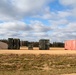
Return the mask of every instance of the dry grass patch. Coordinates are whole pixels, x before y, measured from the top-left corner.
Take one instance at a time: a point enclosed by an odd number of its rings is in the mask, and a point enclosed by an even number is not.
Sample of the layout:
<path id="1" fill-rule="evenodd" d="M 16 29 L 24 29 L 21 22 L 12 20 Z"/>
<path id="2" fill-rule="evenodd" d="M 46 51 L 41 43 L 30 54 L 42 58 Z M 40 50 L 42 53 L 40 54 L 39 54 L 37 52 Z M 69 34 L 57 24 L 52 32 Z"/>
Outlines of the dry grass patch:
<path id="1" fill-rule="evenodd" d="M 76 55 L 56 55 L 42 54 L 37 55 L 33 54 L 20 54 L 22 55 L 16 54 L 0 54 L 0 75 L 59 75 L 69 73 L 76 73 Z"/>

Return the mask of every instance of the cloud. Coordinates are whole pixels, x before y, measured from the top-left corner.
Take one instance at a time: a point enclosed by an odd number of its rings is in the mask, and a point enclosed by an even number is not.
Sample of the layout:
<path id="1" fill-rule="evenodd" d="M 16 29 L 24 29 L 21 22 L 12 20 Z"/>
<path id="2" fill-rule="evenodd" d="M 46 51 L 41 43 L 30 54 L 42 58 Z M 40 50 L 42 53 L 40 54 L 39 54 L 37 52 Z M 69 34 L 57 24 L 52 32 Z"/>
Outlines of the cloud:
<path id="1" fill-rule="evenodd" d="M 31 21 L 31 25 L 32 29 L 36 32 L 47 32 L 51 30 L 52 30 L 50 26 L 47 26 L 42 23 L 43 22 L 38 21 L 34 20 L 36 21 Z"/>
<path id="2" fill-rule="evenodd" d="M 69 0 L 71 1 L 67 0 L 59 0 L 59 1 L 62 5 L 69 6 L 76 6 L 76 0 Z"/>
<path id="3" fill-rule="evenodd" d="M 25 24 L 24 22 L 16 21 L 14 22 L 8 22 L 0 23 L 0 28 L 5 30 L 14 31 L 26 31 L 24 30 L 28 31 L 31 30 L 30 26 Z"/>
<path id="4" fill-rule="evenodd" d="M 76 35 L 76 21 L 75 23 L 76 19 L 76 0 L 58 0 L 61 6 L 66 7 L 64 8 L 68 8 L 63 10 L 58 10 L 55 8 L 54 10 L 50 9 L 50 6 L 48 4 L 52 1 L 56 1 L 54 0 L 40 0 L 42 1 L 38 0 L 0 0 L 0 21 L 3 21 L 0 24 L 0 38 L 17 37 L 21 38 L 19 39 L 30 40 L 28 41 L 34 40 L 32 41 L 36 40 L 36 41 L 42 38 L 47 38 L 51 40 L 52 41 L 63 41 L 69 39 L 75 39 Z M 24 20 L 24 21 L 28 18 L 29 22 L 30 23 L 23 22 L 22 20 Z M 44 20 L 45 21 L 49 23 L 49 25 L 45 25 L 44 22 L 45 24 Z M 33 18 L 30 21 L 29 17 Z M 25 20 L 23 19 L 25 18 Z"/>
<path id="5" fill-rule="evenodd" d="M 0 23 L 0 29 L 1 27 L 0 32 L 0 36 L 4 37 L 2 38 L 14 37 L 12 38 L 16 37 L 22 39 L 26 38 L 29 39 L 29 38 L 34 39 L 38 37 L 39 38 L 44 37 L 44 38 L 48 36 L 47 32 L 51 31 L 51 27 L 49 26 L 45 26 L 42 22 L 38 21 L 31 21 L 31 23 L 29 24 L 23 23 L 25 22 L 18 21 L 14 21 L 12 22 L 8 22 Z M 37 40 L 38 40 L 38 39 L 37 38 Z"/>
<path id="6" fill-rule="evenodd" d="M 36 9 L 41 9 L 41 7 L 43 7 L 47 2 L 48 4 L 49 0 L 40 0 L 42 1 L 34 0 L 13 0 L 11 1 L 13 5 L 19 9 L 20 9 L 25 12 L 27 12 L 31 10 L 36 10 L 34 9 L 38 10 Z"/>
<path id="7" fill-rule="evenodd" d="M 11 20 L 9 19 L 13 20 L 11 19 L 16 19 L 17 9 L 14 8 L 12 4 L 10 4 L 9 0 L 0 0 L 0 20 Z"/>
<path id="8" fill-rule="evenodd" d="M 64 42 L 66 40 L 71 39 L 75 39 L 76 35 L 75 31 L 76 33 L 76 22 L 72 22 L 68 23 L 67 22 L 67 20 L 61 20 L 60 24 L 63 24 L 65 21 L 65 25 L 67 23 L 67 25 L 65 26 L 67 27 L 57 28 L 53 28 L 52 26 L 48 26 L 46 27 L 42 22 L 38 21 L 30 21 L 32 22 L 28 25 L 23 22 L 15 21 L 17 22 L 9 22 L 1 23 L 0 26 L 1 30 L 0 28 L 0 36 L 2 36 L 2 38 L 6 38 L 5 39 L 9 37 L 18 38 L 25 40 L 33 41 L 37 41 L 42 38 L 45 39 L 43 38 L 48 39 L 52 40 L 51 41 L 51 42 L 56 41 L 60 41 Z M 59 22 L 56 23 L 59 25 Z"/>
<path id="9" fill-rule="evenodd" d="M 75 17 L 76 17 L 76 13 L 75 15 L 76 11 L 76 0 L 69 0 L 71 1 L 67 0 L 59 0 L 59 2 L 61 5 L 69 7 L 70 11 L 68 12 L 71 12 L 72 16 Z"/>
<path id="10" fill-rule="evenodd" d="M 39 14 L 32 17 L 36 17 L 48 20 L 58 20 L 68 18 L 69 16 L 73 16 L 72 11 L 70 10 L 58 11 L 60 10 L 56 11 L 51 11 L 49 7 L 46 7 L 44 10 L 43 14 L 41 15 Z M 74 11 L 75 11 L 75 10 L 74 9 Z"/>
<path id="11" fill-rule="evenodd" d="M 49 21 L 52 25 L 52 26 L 56 27 L 54 26 L 62 25 L 66 25 L 70 22 L 66 19 L 60 19 L 58 20 L 49 20 Z"/>
<path id="12" fill-rule="evenodd" d="M 53 40 L 56 41 L 60 41 L 64 42 L 65 40 L 76 39 L 76 22 L 72 22 L 68 23 L 66 27 L 60 28 L 56 28 L 54 29 L 52 34 L 50 35 L 48 36 L 50 36 L 53 42 Z"/>
<path id="13" fill-rule="evenodd" d="M 43 10 L 45 10 L 43 8 L 51 1 L 53 0 L 40 0 L 42 1 L 36 0 L 0 0 L 0 20 L 6 20 L 4 21 L 13 20 L 19 20 L 24 18 L 25 17 L 34 15 L 39 13 Z"/>
<path id="14" fill-rule="evenodd" d="M 52 29 L 48 34 L 48 36 L 51 40 L 52 42 L 55 41 L 64 41 L 62 42 L 66 41 L 64 40 L 75 39 L 76 35 L 75 31 L 76 33 L 76 21 L 75 23 L 76 19 L 76 13 L 75 15 L 76 11 L 76 0 L 70 0 L 72 1 L 66 0 L 59 0 L 60 4 L 61 4 L 68 9 L 62 10 L 51 11 L 49 7 L 45 8 L 45 13 L 44 11 L 43 15 L 38 15 L 34 17 L 36 17 L 47 20 L 49 21 Z"/>

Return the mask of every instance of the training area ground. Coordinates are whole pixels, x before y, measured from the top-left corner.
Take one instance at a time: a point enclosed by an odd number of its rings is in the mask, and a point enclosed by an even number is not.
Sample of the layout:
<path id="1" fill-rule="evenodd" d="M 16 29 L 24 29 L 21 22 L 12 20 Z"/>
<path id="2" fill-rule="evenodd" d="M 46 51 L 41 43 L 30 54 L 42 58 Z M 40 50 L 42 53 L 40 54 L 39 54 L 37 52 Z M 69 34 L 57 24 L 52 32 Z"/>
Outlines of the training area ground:
<path id="1" fill-rule="evenodd" d="M 28 50 L 28 48 L 26 47 L 21 47 L 20 50 L 9 50 L 3 49 L 5 50 L 0 49 L 0 54 L 62 54 L 60 55 L 65 54 L 76 54 L 76 50 L 66 50 L 63 48 L 50 48 L 50 50 L 38 50 L 40 49 L 36 47 L 35 46 L 33 50 Z"/>
<path id="2" fill-rule="evenodd" d="M 50 46 L 50 50 L 39 50 L 39 48 L 38 47 L 34 47 L 34 49 L 32 50 L 28 50 L 28 48 L 26 47 L 21 47 L 20 50 L 14 50 L 0 49 L 0 75 L 9 75 L 7 74 L 14 75 L 36 75 L 36 73 L 37 71 L 38 75 L 76 75 L 76 50 L 66 50 L 63 48 L 54 48 L 53 47 L 51 48 Z"/>

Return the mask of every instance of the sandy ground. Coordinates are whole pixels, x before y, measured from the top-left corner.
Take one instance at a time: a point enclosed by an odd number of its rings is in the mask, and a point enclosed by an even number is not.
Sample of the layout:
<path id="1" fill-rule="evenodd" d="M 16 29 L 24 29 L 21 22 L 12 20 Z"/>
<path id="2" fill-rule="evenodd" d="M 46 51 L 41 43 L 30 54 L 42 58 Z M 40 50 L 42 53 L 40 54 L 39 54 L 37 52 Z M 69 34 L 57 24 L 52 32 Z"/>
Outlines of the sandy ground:
<path id="1" fill-rule="evenodd" d="M 76 73 L 72 73 L 74 74 L 61 74 L 64 75 L 76 75 Z"/>
<path id="2" fill-rule="evenodd" d="M 68 54 L 76 54 L 76 50 L 64 50 L 64 48 L 50 48 L 50 50 L 40 50 L 37 48 L 36 47 L 32 50 L 28 50 L 28 48 L 26 47 L 21 47 L 20 50 L 0 50 L 0 54 L 59 54 L 57 55 L 61 54 L 59 55 Z"/>

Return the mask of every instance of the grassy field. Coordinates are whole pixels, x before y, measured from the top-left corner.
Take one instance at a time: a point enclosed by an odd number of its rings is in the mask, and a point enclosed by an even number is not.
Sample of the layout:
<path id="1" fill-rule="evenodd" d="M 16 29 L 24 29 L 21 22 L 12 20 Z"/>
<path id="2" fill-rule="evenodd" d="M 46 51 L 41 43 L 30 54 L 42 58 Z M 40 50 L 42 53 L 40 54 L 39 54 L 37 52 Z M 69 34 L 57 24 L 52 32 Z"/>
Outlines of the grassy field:
<path id="1" fill-rule="evenodd" d="M 59 75 L 68 73 L 68 74 L 72 73 L 76 73 L 76 55 L 56 55 L 42 54 L 37 55 L 33 54 L 0 54 L 0 75 Z"/>

